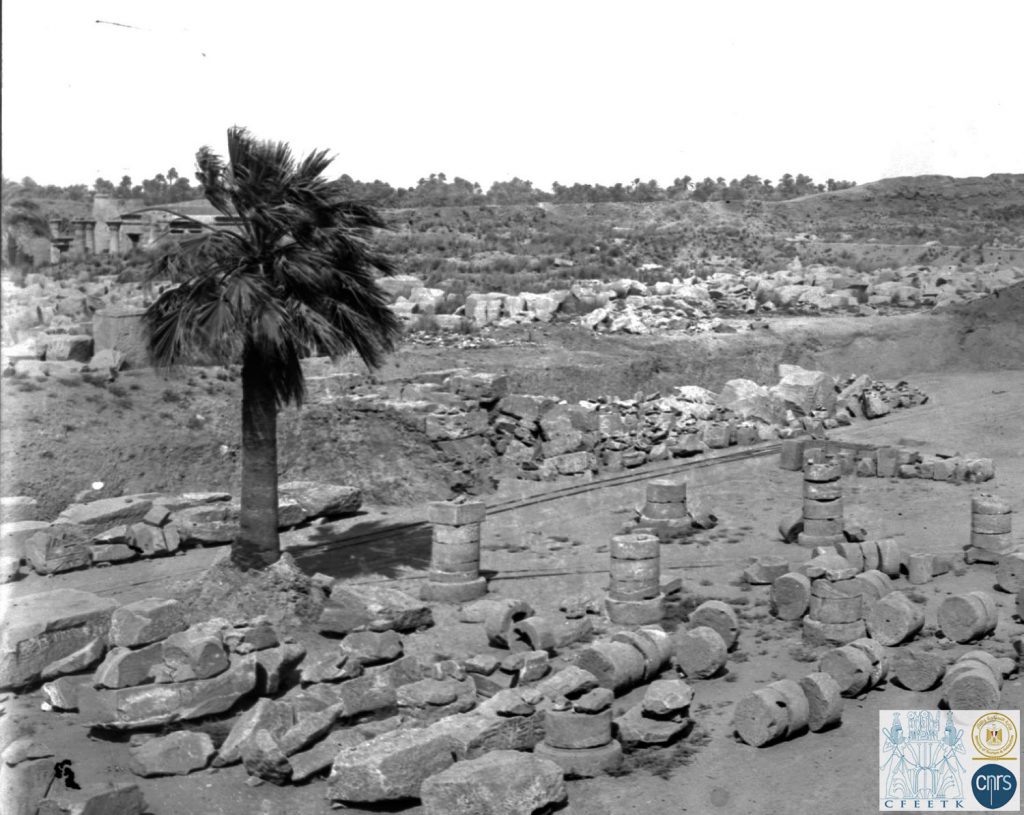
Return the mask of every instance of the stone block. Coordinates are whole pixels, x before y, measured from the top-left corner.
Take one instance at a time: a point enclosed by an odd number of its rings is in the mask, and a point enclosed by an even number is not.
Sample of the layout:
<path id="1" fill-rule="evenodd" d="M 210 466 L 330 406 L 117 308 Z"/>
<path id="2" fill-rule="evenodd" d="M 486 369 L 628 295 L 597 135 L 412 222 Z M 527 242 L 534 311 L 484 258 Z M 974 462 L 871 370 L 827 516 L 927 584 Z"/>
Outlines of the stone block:
<path id="1" fill-rule="evenodd" d="M 137 785 L 128 783 L 97 782 L 82 785 L 78 790 L 67 789 L 57 792 L 51 790 L 50 795 L 39 804 L 38 815 L 143 815 L 148 809 L 142 792 Z"/>
<path id="2" fill-rule="evenodd" d="M 334 517 L 356 512 L 362 504 L 362 494 L 360 489 L 356 487 L 309 481 L 292 481 L 278 485 L 279 497 L 292 499 L 298 503 L 302 510 L 305 520 L 320 517 Z"/>
<path id="3" fill-rule="evenodd" d="M 134 649 L 117 646 L 112 649 L 96 670 L 93 677 L 94 687 L 116 689 L 137 686 L 153 682 L 157 675 L 157 668 L 163 664 L 163 652 L 160 642 Z"/>
<path id="4" fill-rule="evenodd" d="M 23 545 L 23 557 L 36 573 L 43 575 L 58 573 L 91 566 L 91 552 L 88 533 L 81 527 L 68 524 L 56 524 L 33 534 Z"/>
<path id="5" fill-rule="evenodd" d="M 152 777 L 172 775 L 184 775 L 205 768 L 216 751 L 209 734 L 193 731 L 180 731 L 164 736 L 158 736 L 129 749 L 130 759 L 129 769 L 136 775 L 143 777 Z"/>
<path id="6" fill-rule="evenodd" d="M 566 800 L 567 795 L 562 768 L 553 762 L 538 756 L 516 751 L 498 750 L 472 760 L 462 761 L 426 779 L 422 785 L 421 794 L 425 815 L 506 815 L 543 811 Z"/>
<path id="7" fill-rule="evenodd" d="M 208 679 L 221 673 L 229 667 L 228 655 L 219 636 L 206 633 L 200 629 L 192 628 L 169 635 L 162 643 L 163 660 L 171 669 L 171 675 L 177 681 L 188 679 Z"/>
<path id="8" fill-rule="evenodd" d="M 23 686 L 39 679 L 44 669 L 75 653 L 97 639 L 105 640 L 111 625 L 111 617 L 117 606 L 116 601 L 74 589 L 63 590 L 25 596 L 10 601 L 0 626 L 0 688 Z"/>
<path id="9" fill-rule="evenodd" d="M 389 732 L 363 743 L 342 748 L 335 757 L 328 783 L 328 797 L 335 801 L 354 803 L 366 803 L 419 797 L 423 781 L 448 768 L 455 762 L 456 742 L 452 737 L 436 732 L 431 728 Z"/>
<path id="10" fill-rule="evenodd" d="M 255 659 L 251 655 L 235 659 L 227 671 L 211 679 L 164 684 L 158 684 L 115 690 L 94 690 L 83 688 L 79 698 L 79 707 L 83 721 L 91 725 L 111 729 L 138 729 L 200 718 L 230 710 L 241 697 L 253 690 L 256 680 Z"/>
<path id="11" fill-rule="evenodd" d="M 395 631 L 377 632 L 354 632 L 347 635 L 341 645 L 342 650 L 366 665 L 373 665 L 392 661 L 402 656 L 403 650 L 402 638 Z"/>
<path id="12" fill-rule="evenodd" d="M 119 524 L 131 524 L 141 522 L 153 504 L 153 498 L 139 495 L 103 499 L 83 504 L 71 504 L 61 512 L 55 523 L 75 524 L 85 526 L 107 528 Z"/>
<path id="13" fill-rule="evenodd" d="M 15 741 L 6 747 L 0 757 L 0 809 L 5 815 L 36 815 L 38 805 L 50 788 L 54 778 L 55 756 L 52 750 L 46 745 L 24 738 Z"/>
<path id="14" fill-rule="evenodd" d="M 121 607 L 114 612 L 111 619 L 109 640 L 112 645 L 128 647 L 136 647 L 152 643 L 167 637 L 186 628 L 184 610 L 178 599 L 148 598 Z"/>
<path id="15" fill-rule="evenodd" d="M 295 723 L 295 713 L 292 706 L 286 702 L 261 698 L 248 710 L 243 713 L 235 722 L 213 760 L 213 766 L 220 767 L 238 763 L 242 757 L 242 746 L 260 730 L 268 731 L 275 737 L 283 736 Z"/>
<path id="16" fill-rule="evenodd" d="M 335 583 L 318 624 L 321 630 L 343 634 L 355 630 L 385 631 L 390 630 L 401 632 L 411 631 L 433 625 L 433 616 L 429 606 L 405 593 L 385 586 L 347 586 L 343 583 Z"/>

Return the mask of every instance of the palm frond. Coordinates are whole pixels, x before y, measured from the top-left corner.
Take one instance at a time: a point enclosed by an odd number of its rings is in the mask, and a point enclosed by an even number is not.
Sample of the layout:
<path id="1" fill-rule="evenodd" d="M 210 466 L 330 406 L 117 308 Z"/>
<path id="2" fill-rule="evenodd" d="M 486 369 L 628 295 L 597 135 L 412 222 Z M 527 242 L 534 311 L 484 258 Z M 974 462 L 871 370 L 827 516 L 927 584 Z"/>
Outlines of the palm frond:
<path id="1" fill-rule="evenodd" d="M 286 143 L 255 140 L 243 127 L 228 130 L 227 163 L 206 147 L 197 153 L 197 174 L 214 206 L 238 216 L 240 230 L 217 230 L 180 240 L 154 261 L 151 277 L 167 277 L 179 283 L 148 308 L 145 319 L 155 360 L 167 365 L 198 357 L 220 360 L 256 359 L 271 381 L 277 403 L 302 402 L 305 391 L 300 360 L 307 356 L 325 354 L 333 358 L 355 352 L 370 366 L 377 366 L 400 337 L 400 323 L 378 281 L 395 270 L 391 261 L 376 249 L 372 236 L 387 225 L 374 208 L 347 200 L 342 185 L 323 176 L 331 161 L 326 151 L 314 151 L 297 162 Z"/>

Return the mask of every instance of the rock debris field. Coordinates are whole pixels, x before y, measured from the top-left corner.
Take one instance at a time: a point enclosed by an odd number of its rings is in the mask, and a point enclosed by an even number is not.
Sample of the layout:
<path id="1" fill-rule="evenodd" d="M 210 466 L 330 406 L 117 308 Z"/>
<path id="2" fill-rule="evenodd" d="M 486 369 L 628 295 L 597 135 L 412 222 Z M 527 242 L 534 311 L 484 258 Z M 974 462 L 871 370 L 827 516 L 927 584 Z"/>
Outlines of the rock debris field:
<path id="1" fill-rule="evenodd" d="M 242 580 L 223 563 L 238 512 L 229 493 L 145 494 L 74 503 L 49 522 L 40 518 L 32 497 L 4 498 L 4 620 L 0 644 L 3 737 L 0 789 L 4 813 L 327 812 L 337 806 L 430 813 L 639 812 L 672 805 L 679 811 L 864 811 L 874 799 L 878 709 L 911 707 L 994 708 L 1019 706 L 1018 650 L 1024 563 L 1018 526 L 1024 472 L 1019 415 L 1024 383 L 1018 374 L 935 376 L 897 387 L 784 368 L 778 387 L 736 383 L 711 397 L 683 388 L 672 398 L 697 409 L 698 419 L 647 397 L 573 407 L 495 391 L 494 378 L 460 374 L 439 383 L 459 394 L 474 386 L 475 410 L 509 426 L 508 439 L 537 452 L 518 462 L 518 483 L 544 482 L 513 502 L 474 498 L 430 503 L 412 518 L 423 535 L 408 551 L 388 538 L 399 525 L 364 509 L 358 488 L 306 481 L 282 488 L 281 516 L 289 551 L 266 574 Z M 325 528 L 333 544 L 383 546 L 380 564 L 322 570 Z M 625 436 L 629 415 L 646 434 L 666 415 L 678 421 L 633 464 L 641 433 Z M 581 482 L 557 463 L 589 443 L 593 473 Z M 806 782 L 809 773 L 836 781 L 825 790 Z M 818 400 L 805 411 L 786 406 L 799 398 Z M 802 790 L 803 804 L 784 805 L 793 788 Z M 700 449 L 684 450 L 687 435 L 699 437 Z M 662 442 L 668 455 L 649 455 Z"/>

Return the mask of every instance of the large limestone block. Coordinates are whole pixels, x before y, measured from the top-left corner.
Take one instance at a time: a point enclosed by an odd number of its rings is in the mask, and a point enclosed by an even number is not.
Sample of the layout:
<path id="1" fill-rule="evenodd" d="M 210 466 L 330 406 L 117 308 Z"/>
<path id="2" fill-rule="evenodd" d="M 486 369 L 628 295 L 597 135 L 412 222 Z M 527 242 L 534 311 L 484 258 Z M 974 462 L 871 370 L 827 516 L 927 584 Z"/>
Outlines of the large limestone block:
<path id="1" fill-rule="evenodd" d="M 254 689 L 256 682 L 255 657 L 250 655 L 234 659 L 230 668 L 214 678 L 166 684 L 147 685 L 116 690 L 95 690 L 83 687 L 79 697 L 79 708 L 83 721 L 96 726 L 113 729 L 135 729 L 200 718 L 229 710 L 243 696 Z"/>
<path id="2" fill-rule="evenodd" d="M 385 734 L 363 744 L 342 748 L 335 759 L 328 782 L 330 799 L 343 802 L 372 802 L 420 797 L 421 786 L 426 779 L 450 767 L 455 762 L 455 743 L 451 737 L 427 728 L 415 730 L 400 730 Z"/>
<path id="3" fill-rule="evenodd" d="M 184 610 L 178 599 L 148 598 L 121 607 L 112 615 L 109 640 L 112 645 L 128 647 L 136 647 L 158 641 L 186 628 Z"/>
<path id="4" fill-rule="evenodd" d="M 330 517 L 355 512 L 361 507 L 362 495 L 360 488 L 312 481 L 291 481 L 279 485 L 279 498 L 290 498 L 299 504 L 306 520 L 319 517 Z"/>
<path id="5" fill-rule="evenodd" d="M 143 777 L 151 777 L 171 775 L 185 775 L 206 767 L 215 750 L 210 736 L 205 733 L 190 731 L 180 731 L 164 736 L 153 738 L 136 747 L 130 749 L 131 759 L 129 769 L 136 775 Z"/>
<path id="6" fill-rule="evenodd" d="M 565 800 L 567 795 L 562 769 L 553 762 L 533 755 L 515 751 L 502 750 L 492 752 L 474 760 L 460 762 L 429 778 L 422 784 L 421 795 L 426 815 L 520 815 L 546 809 Z"/>
<path id="7" fill-rule="evenodd" d="M 746 379 L 736 379 L 726 382 L 718 396 L 717 403 L 720 408 L 728 409 L 741 418 L 755 418 L 768 423 L 774 422 L 778 418 L 779 404 L 772 396 L 767 387 Z"/>
<path id="8" fill-rule="evenodd" d="M 784 366 L 787 370 L 783 375 L 780 382 L 770 391 L 782 400 L 786 407 L 801 415 L 808 415 L 815 410 L 824 410 L 831 414 L 835 408 L 836 401 L 835 380 L 825 372 L 804 370 L 795 366 Z"/>
<path id="9" fill-rule="evenodd" d="M 24 542 L 22 555 L 36 573 L 45 575 L 59 573 L 90 566 L 92 553 L 89 544 L 90 538 L 88 533 L 83 527 L 63 523 L 52 525 L 35 533 Z"/>
<path id="10" fill-rule="evenodd" d="M 434 620 L 429 605 L 399 590 L 381 586 L 346 586 L 342 583 L 336 583 L 332 588 L 329 600 L 325 606 L 318 623 L 321 630 L 342 634 L 355 630 L 387 631 L 392 630 L 403 632 L 431 626 Z"/>
<path id="11" fill-rule="evenodd" d="M 98 638 L 105 640 L 110 627 L 112 614 L 117 607 L 117 601 L 74 589 L 63 590 L 30 595 L 13 600 L 6 608 L 0 626 L 0 687 L 20 687 L 39 679 L 44 668 L 76 652 Z"/>
<path id="12" fill-rule="evenodd" d="M 78 524 L 85 526 L 101 526 L 105 529 L 120 524 L 131 524 L 141 522 L 152 507 L 152 495 L 134 495 L 104 499 L 82 504 L 72 504 L 65 508 L 57 518 L 56 523 Z"/>

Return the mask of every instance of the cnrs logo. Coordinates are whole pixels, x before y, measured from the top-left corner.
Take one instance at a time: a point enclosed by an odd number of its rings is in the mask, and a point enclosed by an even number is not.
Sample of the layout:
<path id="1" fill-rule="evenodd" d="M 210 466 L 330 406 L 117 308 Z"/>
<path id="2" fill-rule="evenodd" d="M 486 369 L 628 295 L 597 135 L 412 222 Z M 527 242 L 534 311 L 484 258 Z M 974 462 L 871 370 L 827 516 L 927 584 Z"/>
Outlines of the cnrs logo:
<path id="1" fill-rule="evenodd" d="M 973 776 L 971 786 L 974 796 L 978 803 L 988 809 L 997 809 L 1007 804 L 1012 798 L 1016 790 L 1017 782 L 1013 773 L 1007 768 L 994 764 L 986 764 L 977 770 Z"/>

